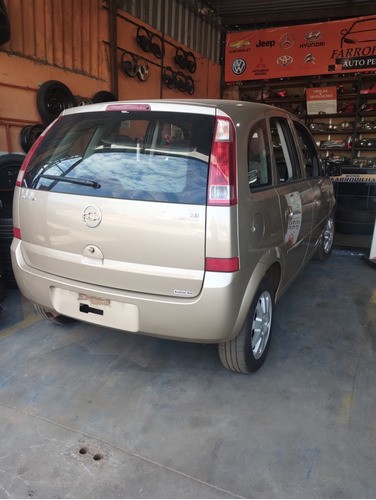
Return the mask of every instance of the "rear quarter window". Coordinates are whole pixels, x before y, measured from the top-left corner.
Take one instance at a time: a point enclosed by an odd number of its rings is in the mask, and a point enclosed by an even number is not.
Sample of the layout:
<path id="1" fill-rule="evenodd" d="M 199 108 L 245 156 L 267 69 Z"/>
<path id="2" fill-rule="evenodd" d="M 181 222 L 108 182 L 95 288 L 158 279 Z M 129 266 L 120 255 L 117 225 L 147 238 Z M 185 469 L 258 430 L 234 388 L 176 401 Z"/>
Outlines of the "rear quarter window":
<path id="1" fill-rule="evenodd" d="M 46 136 L 31 160 L 24 178 L 24 185 L 33 189 L 79 195 L 164 202 L 202 204 L 206 203 L 208 167 L 215 118 L 202 115 L 153 112 L 148 111 L 123 113 L 111 111 L 69 115 L 61 118 Z"/>
<path id="2" fill-rule="evenodd" d="M 254 189 L 271 185 L 272 181 L 268 140 L 266 126 L 265 122 L 259 122 L 250 132 L 248 143 L 248 180 L 250 189 Z"/>

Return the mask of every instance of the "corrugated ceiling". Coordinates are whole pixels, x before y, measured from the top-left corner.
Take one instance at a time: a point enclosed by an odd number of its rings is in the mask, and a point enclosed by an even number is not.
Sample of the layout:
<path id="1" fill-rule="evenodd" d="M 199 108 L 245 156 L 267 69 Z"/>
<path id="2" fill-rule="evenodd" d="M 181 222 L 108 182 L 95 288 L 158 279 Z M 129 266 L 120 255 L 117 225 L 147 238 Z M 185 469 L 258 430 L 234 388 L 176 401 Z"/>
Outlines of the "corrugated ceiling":
<path id="1" fill-rule="evenodd" d="M 333 20 L 346 17 L 354 17 L 376 14 L 376 0 L 208 0 L 206 3 L 215 10 L 221 21 L 222 27 L 228 30 L 259 28 L 282 25 Z"/>

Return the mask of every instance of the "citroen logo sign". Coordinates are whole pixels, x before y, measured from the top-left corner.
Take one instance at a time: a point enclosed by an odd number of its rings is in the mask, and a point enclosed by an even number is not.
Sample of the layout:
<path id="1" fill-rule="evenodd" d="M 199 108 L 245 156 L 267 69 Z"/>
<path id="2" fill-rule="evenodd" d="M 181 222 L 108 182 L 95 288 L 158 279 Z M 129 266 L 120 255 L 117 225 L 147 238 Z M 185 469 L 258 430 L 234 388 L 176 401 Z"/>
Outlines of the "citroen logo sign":
<path id="1" fill-rule="evenodd" d="M 85 225 L 91 228 L 93 228 L 98 227 L 102 220 L 102 215 L 100 209 L 94 205 L 87 205 L 82 212 L 82 219 Z"/>

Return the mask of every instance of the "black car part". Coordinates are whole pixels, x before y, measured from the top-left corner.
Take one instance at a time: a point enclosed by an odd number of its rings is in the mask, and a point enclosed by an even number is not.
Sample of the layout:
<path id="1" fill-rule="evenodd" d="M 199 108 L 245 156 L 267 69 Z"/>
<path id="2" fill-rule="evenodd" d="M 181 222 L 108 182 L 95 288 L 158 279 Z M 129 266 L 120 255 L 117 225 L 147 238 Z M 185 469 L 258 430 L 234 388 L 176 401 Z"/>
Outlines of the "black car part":
<path id="1" fill-rule="evenodd" d="M 127 51 L 123 51 L 120 65 L 123 72 L 128 76 L 133 78 L 137 76 L 140 80 L 144 82 L 148 80 L 149 76 L 149 69 L 148 62 L 143 57 L 139 57 L 132 53 Z"/>
<path id="2" fill-rule="evenodd" d="M 152 52 L 154 56 L 161 60 L 164 56 L 165 51 L 163 39 L 158 35 L 153 33 L 147 29 L 143 27 L 138 27 L 137 32 L 136 39 L 138 44 L 144 52 Z"/>
<path id="3" fill-rule="evenodd" d="M 169 65 L 163 69 L 162 77 L 162 81 L 169 89 L 175 88 L 182 92 L 186 92 L 190 95 L 194 95 L 195 88 L 194 81 L 190 75 L 185 75 L 182 71 L 175 72 Z"/>
<path id="4" fill-rule="evenodd" d="M 139 57 L 136 62 L 137 70 L 137 77 L 143 82 L 147 81 L 149 77 L 149 67 L 147 62 L 144 58 L 140 57 Z"/>
<path id="5" fill-rule="evenodd" d="M 92 98 L 92 102 L 95 103 L 110 102 L 115 101 L 117 100 L 114 94 L 108 91 L 98 91 Z"/>
<path id="6" fill-rule="evenodd" d="M 357 209 L 338 206 L 336 214 L 336 226 L 337 232 L 344 234 L 361 234 L 372 235 L 375 221 L 375 210 L 369 209 Z"/>
<path id="7" fill-rule="evenodd" d="M 8 14 L 6 9 L 4 0 L 0 0 L 0 45 L 2 45 L 6 43 L 10 40 L 10 27 Z"/>
<path id="8" fill-rule="evenodd" d="M 376 130 L 376 122 L 372 121 L 362 121 L 357 123 L 356 128 L 358 130 L 364 130 L 369 131 Z"/>
<path id="9" fill-rule="evenodd" d="M 176 50 L 175 59 L 176 64 L 182 69 L 187 69 L 190 73 L 194 73 L 196 70 L 197 65 L 196 63 L 196 59 L 193 53 L 191 52 L 187 52 L 181 48 L 177 48 Z"/>
<path id="10" fill-rule="evenodd" d="M 336 155 L 332 154 L 324 158 L 324 163 L 328 165 L 331 164 L 335 164 L 345 166 L 349 166 L 351 162 L 349 157 L 342 155 Z"/>
<path id="11" fill-rule="evenodd" d="M 346 146 L 346 142 L 342 140 L 326 140 L 328 141 L 323 141 L 320 143 L 320 147 L 323 148 L 332 148 L 336 149 L 341 148 L 345 148 Z"/>
<path id="12" fill-rule="evenodd" d="M 87 97 L 84 97 L 77 95 L 74 96 L 75 100 L 75 105 L 78 106 L 82 106 L 92 104 L 92 100 L 91 99 Z"/>
<path id="13" fill-rule="evenodd" d="M 128 76 L 134 78 L 137 74 L 137 69 L 136 56 L 133 54 L 127 51 L 123 51 L 121 58 L 120 66 L 123 72 Z"/>
<path id="14" fill-rule="evenodd" d="M 75 100 L 73 95 L 69 88 L 62 82 L 54 80 L 50 80 L 42 84 L 38 90 L 37 95 L 37 108 L 43 123 L 47 125 L 57 118 L 62 111 L 68 108 L 71 108 L 75 106 Z"/>
<path id="15" fill-rule="evenodd" d="M 10 248 L 13 237 L 13 222 L 12 213 L 13 193 L 18 173 L 24 160 L 25 156 L 21 154 L 5 154 L 0 156 L 0 189 L 1 193 L 0 216 L 0 256 L 3 266 L 3 274 L 6 284 L 9 288 L 16 288 L 17 286 L 14 275 L 11 260 Z"/>
<path id="16" fill-rule="evenodd" d="M 34 125 L 30 125 L 23 127 L 20 133 L 20 144 L 24 152 L 27 153 L 31 148 L 34 143 L 44 130 L 45 126 L 41 124 Z"/>

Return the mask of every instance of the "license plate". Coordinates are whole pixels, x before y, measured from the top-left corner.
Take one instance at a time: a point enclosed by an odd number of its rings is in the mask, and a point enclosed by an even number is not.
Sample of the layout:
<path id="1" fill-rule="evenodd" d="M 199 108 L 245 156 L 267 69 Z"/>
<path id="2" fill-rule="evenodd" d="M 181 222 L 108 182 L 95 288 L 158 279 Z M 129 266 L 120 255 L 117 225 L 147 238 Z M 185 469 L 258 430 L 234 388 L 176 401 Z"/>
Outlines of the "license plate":
<path id="1" fill-rule="evenodd" d="M 139 309 L 136 305 L 102 298 L 103 297 L 93 296 L 59 288 L 54 287 L 50 290 L 54 309 L 61 314 L 84 321 L 109 327 L 132 332 L 139 332 Z"/>

